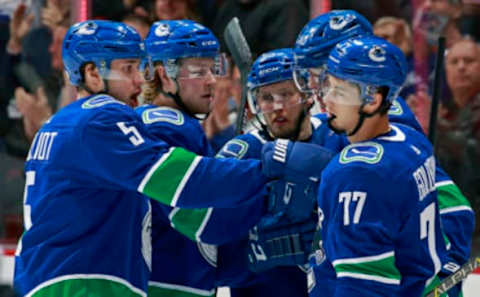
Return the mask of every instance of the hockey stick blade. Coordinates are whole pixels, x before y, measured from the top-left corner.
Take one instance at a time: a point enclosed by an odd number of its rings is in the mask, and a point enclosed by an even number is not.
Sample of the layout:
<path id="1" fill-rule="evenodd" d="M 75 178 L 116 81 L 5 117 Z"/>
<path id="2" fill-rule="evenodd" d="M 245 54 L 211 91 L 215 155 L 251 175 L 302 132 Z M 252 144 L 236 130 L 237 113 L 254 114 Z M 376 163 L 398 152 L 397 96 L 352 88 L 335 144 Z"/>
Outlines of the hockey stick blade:
<path id="1" fill-rule="evenodd" d="M 241 29 L 239 21 L 237 17 L 234 17 L 227 25 L 224 32 L 224 37 L 226 44 L 230 51 L 233 59 L 238 67 L 240 71 L 248 73 L 250 67 L 252 62 L 252 56 L 250 48 Z"/>
<path id="2" fill-rule="evenodd" d="M 429 293 L 424 297 L 438 297 L 442 294 L 446 292 L 456 285 L 462 281 L 473 271 L 480 266 L 480 257 L 473 257 L 457 270 L 457 271 L 446 278 Z"/>
<path id="3" fill-rule="evenodd" d="M 246 93 L 246 84 L 248 75 L 252 62 L 252 53 L 242 31 L 238 18 L 234 17 L 227 25 L 224 32 L 224 39 L 235 63 L 239 69 L 241 74 L 242 96 L 240 105 L 238 111 L 236 126 L 236 135 L 241 133 L 243 126 L 245 109 L 247 96 Z"/>

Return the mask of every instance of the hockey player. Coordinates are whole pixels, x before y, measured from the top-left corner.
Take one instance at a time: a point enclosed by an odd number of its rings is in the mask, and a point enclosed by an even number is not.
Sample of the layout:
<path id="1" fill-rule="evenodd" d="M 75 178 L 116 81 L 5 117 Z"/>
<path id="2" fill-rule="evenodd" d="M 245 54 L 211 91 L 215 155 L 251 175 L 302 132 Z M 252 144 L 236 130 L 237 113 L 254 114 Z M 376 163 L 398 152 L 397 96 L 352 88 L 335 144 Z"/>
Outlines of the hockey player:
<path id="1" fill-rule="evenodd" d="M 71 83 L 78 86 L 79 99 L 60 111 L 47 121 L 35 136 L 25 165 L 26 181 L 24 200 L 24 215 L 25 231 L 16 250 L 14 285 L 19 296 L 71 296 L 79 294 L 93 296 L 145 296 L 151 263 L 151 207 L 147 196 L 174 207 L 231 207 L 256 199 L 263 199 L 258 193 L 264 191 L 268 177 L 282 178 L 303 173 L 296 170 L 297 162 L 307 167 L 311 160 L 303 161 L 299 157 L 313 148 L 300 144 L 292 144 L 282 148 L 283 162 L 273 159 L 275 151 L 266 151 L 262 161 L 221 160 L 198 156 L 188 151 L 151 138 L 137 114 L 125 103 L 110 96 L 114 94 L 126 102 L 137 94 L 142 80 L 137 68 L 143 53 L 141 39 L 134 29 L 124 24 L 105 21 L 86 21 L 72 26 L 67 33 L 63 46 L 63 61 Z"/>
<path id="2" fill-rule="evenodd" d="M 210 30 L 198 23 L 188 20 L 158 21 L 153 24 L 145 40 L 145 44 L 149 64 L 145 71 L 150 80 L 146 82 L 142 95 L 145 104 L 136 109 L 153 138 L 184 148 L 203 156 L 215 156 L 197 117 L 210 113 L 213 93 L 217 77 L 223 75 L 224 63 L 219 51 L 219 42 Z M 221 244 L 247 235 L 249 229 L 259 222 L 261 217 L 266 211 L 266 204 L 254 202 L 234 208 L 185 209 L 168 207 L 152 200 L 152 232 L 153 238 L 152 273 L 149 283 L 149 296 L 163 296 L 183 293 L 189 296 L 210 296 L 215 294 L 216 283 L 224 265 L 217 265 L 217 246 L 208 243 Z M 165 269 L 165 267 L 181 266 L 186 260 L 190 269 Z M 237 274 L 240 279 L 231 281 L 243 281 L 243 274 Z"/>
<path id="3" fill-rule="evenodd" d="M 365 37 L 341 42 L 335 47 L 329 56 L 327 69 L 328 77 L 323 91 L 330 127 L 337 132 L 345 133 L 352 144 L 344 148 L 323 171 L 318 198 L 321 233 L 311 280 L 314 287 L 310 296 L 421 296 L 426 287 L 430 285 L 440 270 L 446 250 L 441 230 L 435 184 L 435 162 L 431 145 L 424 135 L 407 126 L 390 124 L 387 114 L 392 101 L 396 96 L 406 76 L 405 59 L 400 49 L 382 39 L 374 37 Z"/>
<path id="4" fill-rule="evenodd" d="M 261 126 L 257 129 L 243 135 L 238 136 L 226 144 L 218 153 L 217 157 L 244 159 L 260 159 L 262 144 L 277 138 L 283 138 L 324 145 L 335 151 L 339 151 L 343 147 L 342 138 L 332 133 L 327 124 L 322 124 L 321 120 L 310 115 L 310 109 L 313 103 L 312 99 L 299 92 L 293 81 L 293 52 L 291 48 L 274 50 L 263 54 L 253 63 L 248 79 L 248 98 L 252 113 L 256 115 Z M 231 288 L 231 297 L 242 296 L 308 296 L 305 272 L 297 267 L 278 267 L 259 274 L 256 281 L 247 286 L 239 288 Z"/>
<path id="5" fill-rule="evenodd" d="M 297 87 L 306 93 L 315 93 L 321 101 L 323 95 L 321 86 L 325 78 L 325 71 L 329 52 L 339 42 L 349 38 L 363 36 L 372 34 L 371 24 L 361 15 L 348 9 L 342 11 L 332 11 L 315 18 L 307 24 L 299 35 L 294 49 L 296 62 L 294 76 Z M 445 233 L 449 252 L 448 259 L 439 275 L 441 277 L 447 276 L 468 260 L 470 253 L 470 249 L 474 224 L 474 213 L 468 200 L 463 195 L 460 190 L 443 170 L 437 166 L 436 181 L 442 225 Z M 401 97 L 394 98 L 388 113 L 391 122 L 400 123 L 407 125 L 422 133 L 421 127 L 406 103 Z M 461 284 L 450 291 L 450 296 L 457 296 L 461 288 Z"/>

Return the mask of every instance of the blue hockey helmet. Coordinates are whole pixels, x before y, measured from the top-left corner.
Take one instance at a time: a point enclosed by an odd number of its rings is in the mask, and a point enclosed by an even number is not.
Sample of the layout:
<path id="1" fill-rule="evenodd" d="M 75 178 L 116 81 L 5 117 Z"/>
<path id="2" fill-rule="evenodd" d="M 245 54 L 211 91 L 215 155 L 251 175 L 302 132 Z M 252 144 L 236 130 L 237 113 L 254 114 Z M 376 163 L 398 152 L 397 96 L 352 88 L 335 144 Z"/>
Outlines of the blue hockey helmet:
<path id="1" fill-rule="evenodd" d="M 259 87 L 271 84 L 288 80 L 293 80 L 293 64 L 294 66 L 293 51 L 291 48 L 284 48 L 270 51 L 263 54 L 258 57 L 253 64 L 249 73 L 247 81 L 248 97 L 249 106 L 253 114 L 257 114 L 259 111 L 256 95 L 256 91 Z"/>
<path id="2" fill-rule="evenodd" d="M 167 73 L 170 77 L 175 78 L 178 71 L 176 64 L 177 59 L 202 57 L 213 58 L 215 61 L 215 65 L 211 72 L 215 75 L 225 75 L 227 69 L 227 65 L 225 57 L 219 53 L 220 48 L 218 39 L 214 35 L 211 30 L 200 24 L 190 20 L 169 20 L 165 21 L 159 21 L 154 23 L 151 28 L 145 39 L 145 44 L 147 55 L 147 62 L 149 67 L 153 67 L 153 63 L 159 61 L 163 63 Z"/>
<path id="3" fill-rule="evenodd" d="M 137 58 L 140 59 L 144 57 L 144 46 L 140 36 L 135 29 L 125 24 L 117 22 L 98 20 L 88 20 L 71 26 L 65 36 L 62 48 L 62 57 L 65 69 L 72 84 L 76 86 L 82 84 L 82 76 L 80 70 L 82 66 L 87 62 L 93 62 L 99 70 L 100 75 L 105 79 L 108 74 L 111 61 L 117 59 Z"/>
<path id="4" fill-rule="evenodd" d="M 306 92 L 311 91 L 312 86 L 309 86 L 309 79 L 323 80 L 324 72 L 324 68 L 331 50 L 337 43 L 350 38 L 373 34 L 372 26 L 366 18 L 360 14 L 352 10 L 334 10 L 317 17 L 307 23 L 298 36 L 294 48 L 295 67 L 294 74 L 294 79 L 297 86 L 301 91 Z M 318 72 L 313 75 L 316 77 L 310 77 L 308 68 L 318 68 Z"/>
<path id="5" fill-rule="evenodd" d="M 216 57 L 219 52 L 219 44 L 218 40 L 211 31 L 211 30 L 200 24 L 190 20 L 168 20 L 166 21 L 159 21 L 154 23 L 145 39 L 145 45 L 148 56 L 154 61 L 164 61 L 170 59 L 174 59 L 190 57 Z"/>
<path id="6" fill-rule="evenodd" d="M 344 41 L 336 45 L 329 56 L 327 66 L 327 73 L 341 79 L 358 84 L 360 88 L 362 102 L 369 102 L 372 98 L 371 96 L 376 92 L 378 87 L 385 86 L 389 88 L 386 98 L 387 102 L 392 102 L 398 95 L 405 80 L 407 69 L 407 65 L 405 57 L 403 53 L 399 48 L 385 40 L 374 36 L 365 36 L 367 37 L 356 38 Z"/>

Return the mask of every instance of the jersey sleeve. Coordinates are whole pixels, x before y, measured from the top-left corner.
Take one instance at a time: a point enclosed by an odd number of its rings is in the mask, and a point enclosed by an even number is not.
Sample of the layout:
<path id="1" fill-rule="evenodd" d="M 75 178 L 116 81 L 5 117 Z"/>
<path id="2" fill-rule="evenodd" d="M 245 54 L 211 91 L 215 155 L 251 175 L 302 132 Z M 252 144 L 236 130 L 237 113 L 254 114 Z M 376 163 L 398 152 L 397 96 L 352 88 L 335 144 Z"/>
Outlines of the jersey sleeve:
<path id="1" fill-rule="evenodd" d="M 319 205 L 324 215 L 323 227 L 325 230 L 322 234 L 324 246 L 328 261 L 332 263 L 337 278 L 335 296 L 398 296 L 390 293 L 398 291 L 402 278 L 400 270 L 397 265 L 399 258 L 396 247 L 396 237 L 399 232 L 398 225 L 411 220 L 407 207 L 401 205 L 397 198 L 405 194 L 400 187 L 394 186 L 396 194 L 392 194 L 393 183 L 370 170 L 364 168 L 350 166 L 340 170 L 335 171 L 322 178 L 319 194 Z"/>
<path id="2" fill-rule="evenodd" d="M 450 178 L 443 169 L 437 165 L 436 172 L 436 184 L 441 222 L 446 238 L 449 259 L 448 262 L 452 262 L 457 265 L 462 265 L 470 258 L 470 249 L 475 221 L 475 215 L 467 198 L 462 193 L 456 184 Z"/>
<path id="3" fill-rule="evenodd" d="M 254 196 L 249 202 L 242 204 L 235 208 L 210 208 L 196 209 L 174 208 L 168 214 L 172 227 L 192 240 L 212 244 L 221 244 L 237 240 L 248 235 L 248 230 L 252 228 L 259 221 L 266 211 L 265 199 L 266 193 L 262 191 Z"/>
<path id="4" fill-rule="evenodd" d="M 153 140 L 140 119 L 133 111 L 126 111 L 123 106 L 113 105 L 94 115 L 79 133 L 81 141 L 86 149 L 82 153 L 82 158 L 76 158 L 77 165 L 83 168 L 83 174 L 93 176 L 104 187 L 115 189 L 126 189 L 138 191 L 162 203 L 172 206 L 195 208 L 220 207 L 234 207 L 247 201 L 263 190 L 267 179 L 261 172 L 261 162 L 252 160 L 240 161 L 229 159 L 220 160 L 199 156 L 182 148 L 172 147 L 165 142 Z"/>
<path id="5" fill-rule="evenodd" d="M 247 159 L 260 159 L 262 147 L 265 141 L 262 141 L 259 135 L 255 136 L 251 134 L 244 134 L 238 136 L 231 140 L 226 143 L 216 155 L 217 158 L 224 158 Z"/>

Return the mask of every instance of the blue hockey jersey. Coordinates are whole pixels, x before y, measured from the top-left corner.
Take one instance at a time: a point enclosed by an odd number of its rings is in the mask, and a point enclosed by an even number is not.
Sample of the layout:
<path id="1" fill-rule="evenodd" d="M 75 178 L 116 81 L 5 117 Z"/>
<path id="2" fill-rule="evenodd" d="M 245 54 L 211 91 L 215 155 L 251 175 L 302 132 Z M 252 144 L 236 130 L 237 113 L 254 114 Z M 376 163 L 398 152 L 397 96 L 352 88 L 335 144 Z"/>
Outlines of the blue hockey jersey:
<path id="1" fill-rule="evenodd" d="M 470 250 L 475 221 L 475 215 L 468 200 L 462 193 L 458 186 L 454 183 L 446 172 L 436 162 L 436 186 L 441 220 L 447 246 L 448 254 L 443 267 L 443 276 L 453 272 L 467 261 L 470 256 Z M 390 122 L 395 123 L 400 123 L 411 127 L 422 134 L 423 131 L 415 116 L 402 98 L 398 97 L 393 103 L 388 113 Z M 452 291 L 449 293 L 450 297 L 458 296 L 461 285 L 459 285 L 456 292 Z"/>
<path id="2" fill-rule="evenodd" d="M 260 274 L 256 277 L 242 283 L 234 284 L 233 286 L 242 288 L 231 288 L 232 296 L 289 296 L 307 296 L 307 285 L 305 272 L 299 268 L 295 267 L 279 267 Z M 263 131 L 258 130 L 254 130 L 246 134 L 240 135 L 226 143 L 222 149 L 218 152 L 217 157 L 227 158 L 248 159 L 260 159 L 263 144 L 273 139 Z M 345 144 L 345 139 L 333 133 L 328 127 L 323 114 L 319 116 L 311 117 L 312 134 L 308 141 L 309 142 L 325 146 L 335 151 L 339 151 Z M 224 254 L 229 253 L 221 248 L 219 253 Z"/>
<path id="3" fill-rule="evenodd" d="M 20 296 L 70 296 L 83 292 L 97 296 L 145 296 L 151 265 L 151 206 L 144 194 L 173 207 L 208 207 L 213 206 L 232 207 L 261 198 L 255 195 L 263 190 L 267 180 L 261 173 L 260 162 L 223 160 L 198 156 L 182 148 L 177 148 L 152 138 L 139 117 L 131 108 L 109 96 L 98 95 L 78 100 L 62 109 L 43 125 L 34 138 L 25 166 L 26 184 L 24 199 L 25 231 L 18 245 L 15 262 L 14 286 Z M 248 181 L 238 184 L 237 180 Z"/>
<path id="4" fill-rule="evenodd" d="M 435 161 L 430 144 L 423 135 L 404 125 L 391 125 L 391 131 L 374 139 L 349 145 L 338 154 L 323 171 L 318 195 L 320 236 L 313 265 L 313 272 L 309 276 L 309 284 L 312 296 L 421 296 L 426 286 L 433 281 L 441 266 L 446 253 L 440 223 L 435 182 Z"/>
<path id="5" fill-rule="evenodd" d="M 152 200 L 152 221 L 153 265 L 149 285 L 149 296 L 161 296 L 181 294 L 190 294 L 187 296 L 212 296 L 215 292 L 217 280 L 217 246 L 208 244 L 213 243 L 218 244 L 246 236 L 248 230 L 258 222 L 265 211 L 265 205 L 257 200 L 235 208 L 184 209 L 168 207 Z M 185 148 L 199 155 L 208 156 L 213 156 L 213 152 L 200 125 L 198 120 L 179 110 L 163 106 L 143 105 L 136 109 L 153 138 L 164 141 L 172 145 Z"/>

